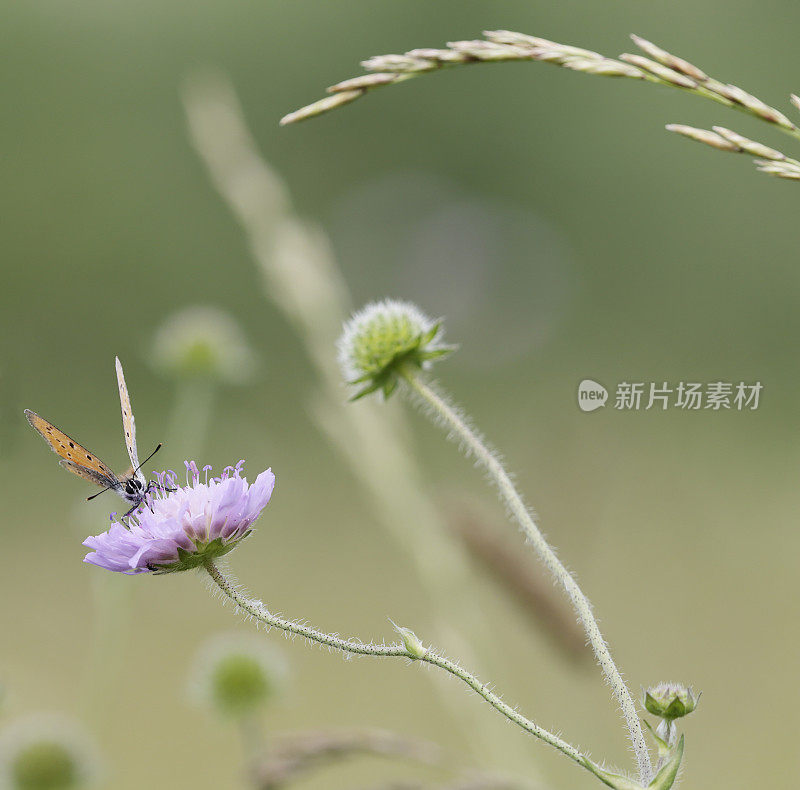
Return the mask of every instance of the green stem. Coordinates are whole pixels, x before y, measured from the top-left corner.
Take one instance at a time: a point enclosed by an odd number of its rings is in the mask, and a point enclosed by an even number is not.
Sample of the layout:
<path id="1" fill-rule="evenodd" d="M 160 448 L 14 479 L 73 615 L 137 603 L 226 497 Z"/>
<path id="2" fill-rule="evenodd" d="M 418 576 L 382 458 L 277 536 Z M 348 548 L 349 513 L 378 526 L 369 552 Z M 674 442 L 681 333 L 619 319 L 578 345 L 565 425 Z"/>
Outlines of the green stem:
<path id="1" fill-rule="evenodd" d="M 239 720 L 239 727 L 243 751 L 245 758 L 248 764 L 254 763 L 258 757 L 262 756 L 265 752 L 265 747 L 266 739 L 263 728 L 263 724 L 260 711 L 258 712 L 252 712 L 241 716 Z"/>
<path id="2" fill-rule="evenodd" d="M 199 378 L 182 380 L 177 383 L 167 444 L 172 455 L 184 459 L 194 458 L 198 456 L 205 444 L 216 395 L 216 385 L 211 381 Z"/>
<path id="3" fill-rule="evenodd" d="M 583 767 L 598 776 L 599 768 L 576 748 L 556 735 L 532 722 L 506 703 L 473 675 L 454 662 L 428 649 L 421 653 L 413 653 L 403 644 L 364 643 L 358 640 L 349 640 L 317 630 L 303 623 L 288 620 L 270 612 L 261 601 L 249 598 L 228 579 L 212 560 L 208 560 L 204 566 L 210 577 L 223 593 L 233 601 L 237 607 L 263 624 L 300 636 L 346 653 L 379 657 L 400 657 L 424 662 L 438 667 L 463 681 L 501 714 L 524 730 L 554 747 Z"/>
<path id="4" fill-rule="evenodd" d="M 583 626 L 598 662 L 610 685 L 622 711 L 637 760 L 641 785 L 647 786 L 652 776 L 652 768 L 649 754 L 634 701 L 601 633 L 589 601 L 567 569 L 561 562 L 540 531 L 507 472 L 496 455 L 470 426 L 462 414 L 420 378 L 416 369 L 405 367 L 399 371 L 414 394 L 453 438 L 457 440 L 487 473 L 496 486 L 504 503 L 546 566 L 566 592 Z"/>

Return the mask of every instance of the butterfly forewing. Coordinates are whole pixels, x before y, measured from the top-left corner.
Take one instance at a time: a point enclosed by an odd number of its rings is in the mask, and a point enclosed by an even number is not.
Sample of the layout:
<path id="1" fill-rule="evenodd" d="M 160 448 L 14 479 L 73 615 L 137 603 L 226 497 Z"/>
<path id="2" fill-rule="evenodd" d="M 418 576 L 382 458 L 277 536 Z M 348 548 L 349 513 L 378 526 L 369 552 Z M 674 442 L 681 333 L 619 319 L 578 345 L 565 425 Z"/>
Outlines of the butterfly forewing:
<path id="1" fill-rule="evenodd" d="M 125 442 L 128 453 L 131 463 L 131 470 L 125 475 L 128 476 L 133 470 L 138 469 L 139 465 L 136 437 L 135 421 L 121 363 L 118 357 L 116 359 L 116 370 L 122 414 Z"/>
<path id="2" fill-rule="evenodd" d="M 88 481 L 103 488 L 111 488 L 115 489 L 120 485 L 116 478 L 110 478 L 95 470 L 81 465 L 73 461 L 67 459 L 63 459 L 59 462 L 62 467 Z"/>
<path id="3" fill-rule="evenodd" d="M 83 478 L 101 487 L 119 488 L 119 482 L 114 472 L 92 453 L 62 431 L 37 414 L 26 409 L 25 414 L 30 424 L 44 439 L 53 451 L 62 458 L 62 466 Z"/>

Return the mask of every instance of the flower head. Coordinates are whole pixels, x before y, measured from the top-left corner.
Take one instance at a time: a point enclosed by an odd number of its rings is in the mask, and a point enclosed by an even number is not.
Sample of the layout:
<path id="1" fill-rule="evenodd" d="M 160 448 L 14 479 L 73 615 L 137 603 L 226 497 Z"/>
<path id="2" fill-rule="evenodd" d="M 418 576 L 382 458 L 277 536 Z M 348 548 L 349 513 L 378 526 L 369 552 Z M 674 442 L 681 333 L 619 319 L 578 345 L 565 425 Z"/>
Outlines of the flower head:
<path id="1" fill-rule="evenodd" d="M 700 695 L 694 693 L 693 689 L 684 685 L 675 683 L 662 683 L 645 690 L 643 705 L 652 714 L 666 720 L 673 720 L 688 715 L 696 708 Z"/>
<path id="2" fill-rule="evenodd" d="M 226 313 L 214 307 L 194 306 L 183 309 L 168 319 L 157 332 L 154 341 L 152 358 L 158 367 L 169 374 L 179 377 L 202 377 L 236 384 L 246 382 L 257 365 L 257 359 L 238 323 Z"/>
<path id="3" fill-rule="evenodd" d="M 251 486 L 240 474 L 244 461 L 240 461 L 235 467 L 227 467 L 219 478 L 208 478 L 209 467 L 204 467 L 205 482 L 200 481 L 201 476 L 195 462 L 187 462 L 187 484 L 179 488 L 174 472 L 159 474 L 155 489 L 127 524 L 115 520 L 106 532 L 86 539 L 83 544 L 92 550 L 83 561 L 114 571 L 130 574 L 147 572 L 164 573 L 190 569 L 229 552 L 251 532 L 253 524 L 270 499 L 276 478 L 269 469 L 261 473 Z"/>
<path id="4" fill-rule="evenodd" d="M 8 725 L 0 736 L 0 786 L 5 790 L 76 790 L 92 784 L 97 774 L 97 760 L 94 747 L 83 733 L 73 722 L 56 717 L 35 714 Z"/>
<path id="5" fill-rule="evenodd" d="M 343 333 L 338 342 L 339 362 L 346 382 L 351 385 L 365 384 L 352 398 L 356 399 L 380 389 L 386 399 L 396 388 L 404 365 L 427 370 L 434 360 L 451 352 L 455 347 L 441 344 L 442 328 L 441 321 L 435 321 L 427 317 L 414 304 L 393 300 L 386 300 L 369 304 L 353 315 L 345 325 Z"/>
<path id="6" fill-rule="evenodd" d="M 286 667 L 284 660 L 264 639 L 250 634 L 235 633 L 231 634 L 219 634 L 202 646 L 196 659 L 190 689 L 194 697 L 200 702 L 225 716 L 239 717 L 257 710 L 272 701 L 285 685 Z"/>

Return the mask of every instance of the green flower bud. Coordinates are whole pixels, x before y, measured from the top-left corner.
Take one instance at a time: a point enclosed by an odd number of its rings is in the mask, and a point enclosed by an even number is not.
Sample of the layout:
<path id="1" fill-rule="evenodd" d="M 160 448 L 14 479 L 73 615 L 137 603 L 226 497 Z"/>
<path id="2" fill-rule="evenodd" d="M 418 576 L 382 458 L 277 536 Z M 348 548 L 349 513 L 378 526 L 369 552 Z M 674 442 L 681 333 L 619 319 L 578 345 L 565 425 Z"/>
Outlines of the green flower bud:
<path id="1" fill-rule="evenodd" d="M 645 692 L 643 703 L 645 708 L 652 714 L 669 721 L 688 715 L 696 708 L 700 695 L 695 695 L 691 687 L 673 683 L 663 683 L 656 686 L 648 688 Z"/>
<path id="2" fill-rule="evenodd" d="M 401 638 L 402 642 L 410 657 L 416 660 L 424 658 L 428 650 L 423 646 L 420 640 L 412 630 L 398 625 L 392 621 L 390 621 Z"/>
<path id="3" fill-rule="evenodd" d="M 264 640 L 241 634 L 223 634 L 214 638 L 201 649 L 197 658 L 193 681 L 194 696 L 207 706 L 227 717 L 238 718 L 262 709 L 273 700 L 285 685 L 285 665 L 282 659 Z"/>
<path id="4" fill-rule="evenodd" d="M 96 775 L 96 761 L 93 755 L 93 749 L 73 724 L 54 719 L 35 716 L 12 723 L 0 736 L 0 787 L 10 790 L 71 790 L 88 787 Z"/>
<path id="5" fill-rule="evenodd" d="M 338 343 L 338 357 L 345 381 L 352 385 L 365 385 L 351 398 L 355 400 L 380 389 L 387 399 L 397 387 L 403 367 L 429 368 L 433 361 L 453 351 L 455 347 L 441 344 L 442 328 L 441 321 L 433 321 L 411 303 L 392 300 L 368 304 L 347 322 Z"/>
<path id="6" fill-rule="evenodd" d="M 227 314 L 214 307 L 193 306 L 182 310 L 170 317 L 157 331 L 154 340 L 152 358 L 156 366 L 169 375 L 180 378 L 205 378 L 235 384 L 247 383 L 258 364 L 257 358 L 237 322 Z"/>

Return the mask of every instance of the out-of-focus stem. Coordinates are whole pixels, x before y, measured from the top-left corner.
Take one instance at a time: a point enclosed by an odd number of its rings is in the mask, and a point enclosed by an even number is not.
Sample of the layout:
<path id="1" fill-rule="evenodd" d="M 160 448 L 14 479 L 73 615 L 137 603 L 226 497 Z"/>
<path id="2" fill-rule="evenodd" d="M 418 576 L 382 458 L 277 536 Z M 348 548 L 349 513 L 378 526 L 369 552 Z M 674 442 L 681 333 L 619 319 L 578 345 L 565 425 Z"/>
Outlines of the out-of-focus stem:
<path id="1" fill-rule="evenodd" d="M 186 459 L 197 458 L 202 452 L 207 436 L 209 424 L 216 396 L 216 384 L 204 377 L 190 380 L 179 380 L 176 385 L 173 410 L 169 424 L 169 431 L 167 443 L 171 456 Z"/>
<path id="2" fill-rule="evenodd" d="M 276 790 L 293 785 L 311 772 L 317 772 L 334 764 L 360 756 L 372 756 L 393 759 L 399 762 L 429 765 L 441 765 L 441 755 L 437 746 L 430 742 L 403 736 L 384 730 L 370 728 L 350 730 L 309 731 L 282 737 L 254 762 L 251 773 L 253 786 L 259 790 Z"/>

